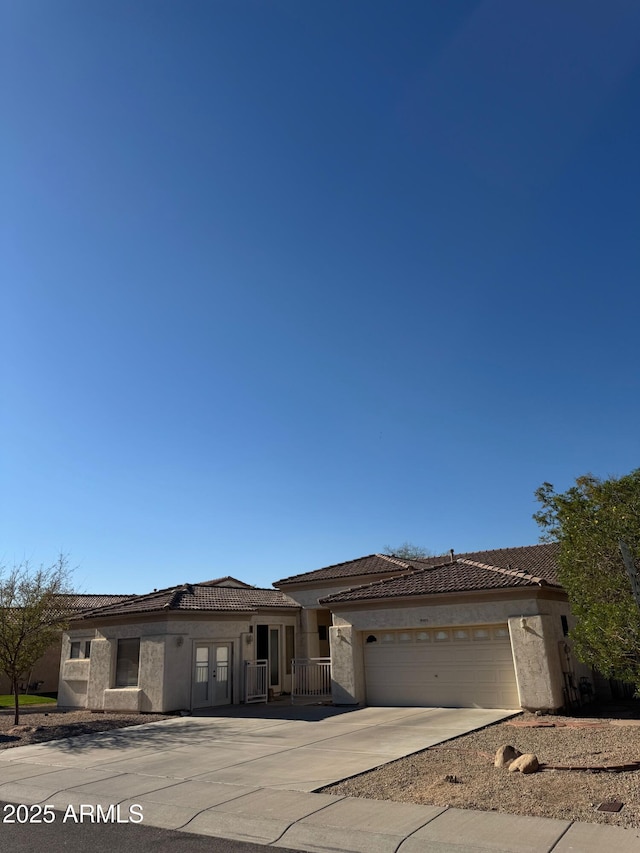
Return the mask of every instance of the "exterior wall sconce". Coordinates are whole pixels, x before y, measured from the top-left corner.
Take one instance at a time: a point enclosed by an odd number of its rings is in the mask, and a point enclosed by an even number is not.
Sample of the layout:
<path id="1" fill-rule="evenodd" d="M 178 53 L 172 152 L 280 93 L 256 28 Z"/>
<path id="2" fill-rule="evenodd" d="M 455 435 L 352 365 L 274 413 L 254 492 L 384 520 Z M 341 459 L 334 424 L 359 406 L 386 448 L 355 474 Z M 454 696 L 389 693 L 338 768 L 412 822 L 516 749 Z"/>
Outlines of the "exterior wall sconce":
<path id="1" fill-rule="evenodd" d="M 520 620 L 520 626 L 522 629 L 526 629 L 527 627 L 527 621 L 525 617 L 521 615 Z"/>
<path id="2" fill-rule="evenodd" d="M 342 640 L 343 638 L 343 633 L 341 628 L 338 628 L 336 632 L 336 635 L 337 639 Z"/>
<path id="3" fill-rule="evenodd" d="M 253 635 L 254 634 L 250 633 L 245 635 L 245 641 L 247 645 L 251 645 L 253 642 Z"/>

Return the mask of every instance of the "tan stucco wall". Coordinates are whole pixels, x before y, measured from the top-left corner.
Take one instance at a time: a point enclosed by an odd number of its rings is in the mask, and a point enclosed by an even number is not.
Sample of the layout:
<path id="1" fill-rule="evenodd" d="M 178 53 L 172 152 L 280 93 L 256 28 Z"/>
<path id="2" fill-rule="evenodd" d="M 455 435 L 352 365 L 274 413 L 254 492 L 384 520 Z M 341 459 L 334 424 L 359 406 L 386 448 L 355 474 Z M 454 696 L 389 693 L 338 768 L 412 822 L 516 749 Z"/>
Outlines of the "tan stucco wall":
<path id="1" fill-rule="evenodd" d="M 371 583 L 396 575 L 402 574 L 407 570 L 397 567 L 388 573 L 384 573 L 354 576 L 340 579 L 329 580 L 322 583 L 284 584 L 279 587 L 283 592 L 302 606 L 306 608 L 323 608 L 328 606 L 318 601 L 325 597 L 354 587 Z"/>
<path id="2" fill-rule="evenodd" d="M 510 617 L 508 622 L 519 697 L 521 707 L 528 710 L 557 710 L 563 706 L 563 681 L 551 614 Z"/>
<path id="3" fill-rule="evenodd" d="M 244 679 L 244 660 L 255 660 L 255 633 L 257 624 L 292 626 L 299 632 L 299 611 L 277 612 L 250 614 L 239 619 L 237 614 L 219 614 L 203 620 L 202 616 L 152 618 L 129 624 L 114 620 L 112 624 L 104 624 L 104 620 L 65 633 L 62 643 L 60 684 L 58 702 L 61 707 L 85 707 L 95 710 L 133 710 L 137 707 L 143 712 L 166 712 L 190 708 L 195 642 L 229 642 L 232 649 L 232 703 L 243 701 Z M 115 688 L 115 668 L 118 639 L 137 638 L 141 639 L 138 688 Z M 92 639 L 91 660 L 69 660 L 71 641 Z M 285 692 L 291 689 L 291 675 L 287 676 L 284 655 L 284 631 L 282 631 L 282 688 Z"/>
<path id="4" fill-rule="evenodd" d="M 371 630 L 482 624 L 509 624 L 516 676 L 522 707 L 534 709 L 558 709 L 564 704 L 562 689 L 564 685 L 557 642 L 562 638 L 561 613 L 568 613 L 568 604 L 551 591 L 532 596 L 529 590 L 524 597 L 521 592 L 502 597 L 452 595 L 443 603 L 386 602 L 377 606 L 343 606 L 333 614 L 334 626 L 331 630 L 332 652 L 332 675 L 334 683 L 334 703 L 339 704 L 362 704 L 365 700 L 364 656 L 362 650 L 362 637 Z M 524 632 L 519 625 L 522 616 L 531 628 Z M 337 639 L 340 628 L 343 639 Z"/>
<path id="5" fill-rule="evenodd" d="M 356 630 L 352 626 L 330 627 L 330 638 L 332 669 L 332 700 L 335 705 L 344 705 L 365 704 L 366 700 L 364 669 L 363 632 Z"/>

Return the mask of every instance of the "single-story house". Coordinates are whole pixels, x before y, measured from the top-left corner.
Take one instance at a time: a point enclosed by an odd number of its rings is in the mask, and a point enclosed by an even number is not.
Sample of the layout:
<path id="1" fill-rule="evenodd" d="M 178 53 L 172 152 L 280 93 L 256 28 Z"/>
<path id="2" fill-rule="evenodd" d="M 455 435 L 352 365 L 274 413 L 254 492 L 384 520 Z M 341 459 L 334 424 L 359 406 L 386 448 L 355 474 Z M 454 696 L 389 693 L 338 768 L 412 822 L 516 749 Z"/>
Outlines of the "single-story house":
<path id="1" fill-rule="evenodd" d="M 257 589 L 230 577 L 156 591 L 81 613 L 63 638 L 59 705 L 104 710 L 165 712 L 249 701 L 256 696 L 299 692 L 293 661 L 310 685 L 314 667 L 329 677 L 333 703 L 343 705 L 431 706 L 544 709 L 553 710 L 578 702 L 592 687 L 594 673 L 574 660 L 567 634 L 573 623 L 566 594 L 558 581 L 555 543 L 408 560 L 385 554 L 375 554 L 282 579 L 271 589 Z M 255 691 L 250 676 L 262 666 L 262 689 Z"/>
<path id="2" fill-rule="evenodd" d="M 291 666 L 300 608 L 289 596 L 275 589 L 257 589 L 230 576 L 195 584 L 189 583 L 136 596 L 79 614 L 63 637 L 58 698 L 58 706 L 134 712 L 164 712 L 237 703 L 247 700 L 248 664 L 264 660 L 262 682 L 254 685 L 260 694 L 291 692 Z"/>
<path id="3" fill-rule="evenodd" d="M 21 692 L 35 694 L 45 694 L 54 693 L 58 690 L 60 670 L 62 631 L 57 641 L 51 645 L 35 663 L 29 672 L 24 673 L 19 685 Z M 67 594 L 60 596 L 65 603 L 64 607 L 76 613 L 119 602 L 129 597 L 124 595 L 80 594 Z M 0 673 L 0 694 L 12 693 L 11 682 L 4 673 Z"/>
<path id="4" fill-rule="evenodd" d="M 567 596 L 557 579 L 557 544 L 540 545 L 413 559 L 376 554 L 276 581 L 275 585 L 301 605 L 301 655 L 322 656 L 330 649 L 333 702 L 339 704 L 547 709 L 556 710 L 580 699 L 580 690 L 587 694 L 592 688 L 592 672 L 574 659 L 567 635 L 572 623 Z"/>

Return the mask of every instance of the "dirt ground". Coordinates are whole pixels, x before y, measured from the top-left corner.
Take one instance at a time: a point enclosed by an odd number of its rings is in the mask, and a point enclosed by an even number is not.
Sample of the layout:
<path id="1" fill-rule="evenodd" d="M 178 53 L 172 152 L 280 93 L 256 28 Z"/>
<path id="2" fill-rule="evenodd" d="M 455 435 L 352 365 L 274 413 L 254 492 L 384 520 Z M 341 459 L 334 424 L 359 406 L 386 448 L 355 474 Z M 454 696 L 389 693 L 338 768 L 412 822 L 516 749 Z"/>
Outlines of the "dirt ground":
<path id="1" fill-rule="evenodd" d="M 527 714 L 447 742 L 323 789 L 327 792 L 374 799 L 437 805 L 591 822 L 630 828 L 640 828 L 640 719 L 601 718 L 537 717 Z M 586 770 L 546 769 L 527 775 L 493 767 L 495 751 L 503 744 L 510 744 L 523 753 L 534 753 L 542 765 L 581 767 Z M 618 813 L 596 812 L 599 804 L 614 800 L 624 803 Z M 618 772 L 602 769 L 611 765 L 623 765 L 636 761 L 639 768 Z"/>
<path id="2" fill-rule="evenodd" d="M 55 706 L 41 707 L 35 710 L 27 706 L 24 712 L 20 713 L 20 724 L 15 728 L 13 722 L 14 718 L 13 711 L 0 713 L 0 749 L 3 749 L 98 732 L 153 722 L 167 718 L 174 715 L 95 713 L 88 711 L 80 711 L 58 712 Z"/>

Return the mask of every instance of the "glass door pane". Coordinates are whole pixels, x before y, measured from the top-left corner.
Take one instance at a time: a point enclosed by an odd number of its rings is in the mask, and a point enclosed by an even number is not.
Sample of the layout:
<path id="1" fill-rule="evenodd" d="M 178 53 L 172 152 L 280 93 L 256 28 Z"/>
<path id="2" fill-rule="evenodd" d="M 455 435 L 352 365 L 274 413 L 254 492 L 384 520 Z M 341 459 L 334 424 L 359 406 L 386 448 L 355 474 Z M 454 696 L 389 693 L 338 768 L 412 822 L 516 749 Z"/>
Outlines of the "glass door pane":
<path id="1" fill-rule="evenodd" d="M 230 648 L 227 644 L 215 646 L 215 670 L 216 678 L 215 687 L 215 704 L 223 704 L 229 701 L 230 667 Z"/>
<path id="2" fill-rule="evenodd" d="M 206 704 L 210 699 L 210 691 L 209 687 L 210 679 L 209 652 L 209 645 L 198 645 L 196 648 L 195 671 L 194 700 L 198 705 Z"/>

